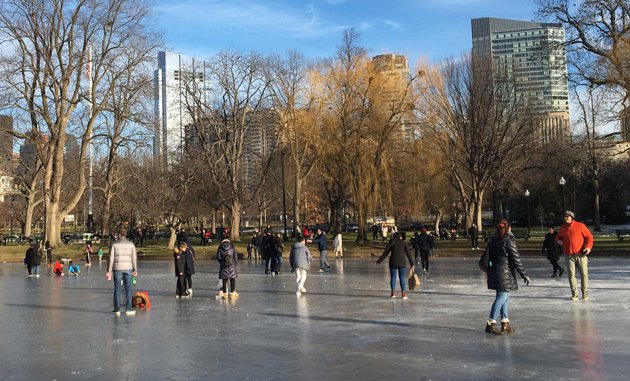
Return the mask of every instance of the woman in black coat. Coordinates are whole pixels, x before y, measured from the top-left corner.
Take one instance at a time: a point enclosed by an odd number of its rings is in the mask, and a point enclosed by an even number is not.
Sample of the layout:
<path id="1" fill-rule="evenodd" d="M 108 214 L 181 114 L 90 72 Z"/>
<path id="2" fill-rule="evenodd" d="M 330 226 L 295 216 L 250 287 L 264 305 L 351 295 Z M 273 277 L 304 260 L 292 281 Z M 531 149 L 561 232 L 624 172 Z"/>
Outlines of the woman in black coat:
<path id="1" fill-rule="evenodd" d="M 491 309 L 489 319 L 486 325 L 486 332 L 494 334 L 511 333 L 515 330 L 510 326 L 508 315 L 509 292 L 518 289 L 516 277 L 516 272 L 518 272 L 528 286 L 530 282 L 530 280 L 526 273 L 520 258 L 515 239 L 511 233 L 508 220 L 501 220 L 497 226 L 497 230 L 496 235 L 491 238 L 484 254 L 488 261 L 482 267 L 487 267 L 487 284 L 489 289 L 496 290 L 496 297 Z M 496 328 L 496 320 L 501 314 L 501 329 Z"/>
<path id="2" fill-rule="evenodd" d="M 407 270 L 406 266 L 409 262 L 412 272 L 414 267 L 414 260 L 412 256 L 412 251 L 409 244 L 402 238 L 400 233 L 396 232 L 393 236 L 392 240 L 388 243 L 383 253 L 375 263 L 378 264 L 382 262 L 387 256 L 391 254 L 389 261 L 390 273 L 390 281 L 391 291 L 390 298 L 395 298 L 396 278 L 398 273 L 403 299 L 407 299 Z"/>
<path id="3" fill-rule="evenodd" d="M 232 243 L 229 239 L 224 239 L 220 244 L 217 253 L 217 260 L 220 264 L 219 271 L 219 276 L 222 281 L 222 287 L 219 296 L 225 300 L 228 296 L 232 298 L 236 298 L 240 295 L 236 292 L 235 285 L 235 278 L 237 278 L 237 262 L 238 258 L 236 250 Z M 227 283 L 229 279 L 230 285 L 230 293 L 227 292 Z"/>

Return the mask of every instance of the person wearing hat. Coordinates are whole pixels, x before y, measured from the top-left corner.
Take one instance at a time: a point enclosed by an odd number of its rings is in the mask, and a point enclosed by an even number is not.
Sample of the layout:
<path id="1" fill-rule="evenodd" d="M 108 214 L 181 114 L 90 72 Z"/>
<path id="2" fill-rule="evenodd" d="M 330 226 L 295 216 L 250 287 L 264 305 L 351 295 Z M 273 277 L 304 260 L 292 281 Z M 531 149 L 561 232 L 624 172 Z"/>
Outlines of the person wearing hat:
<path id="1" fill-rule="evenodd" d="M 567 270 L 571 292 L 571 300 L 575 302 L 578 298 L 576 274 L 576 266 L 580 272 L 582 297 L 585 301 L 589 299 L 588 288 L 588 263 L 587 256 L 591 252 L 593 245 L 593 236 L 586 226 L 582 223 L 575 220 L 575 214 L 571 211 L 566 210 L 564 214 L 564 222 L 559 231 L 555 239 L 557 244 L 562 246 L 562 250 L 565 256 Z"/>

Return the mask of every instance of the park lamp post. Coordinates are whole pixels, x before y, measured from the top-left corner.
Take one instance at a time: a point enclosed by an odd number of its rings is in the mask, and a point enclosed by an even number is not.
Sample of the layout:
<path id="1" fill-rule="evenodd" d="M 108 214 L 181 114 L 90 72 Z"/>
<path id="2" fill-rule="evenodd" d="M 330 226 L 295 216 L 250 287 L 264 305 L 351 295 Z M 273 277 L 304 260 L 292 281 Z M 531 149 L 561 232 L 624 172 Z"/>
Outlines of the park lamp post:
<path id="1" fill-rule="evenodd" d="M 563 176 L 559 180 L 559 185 L 561 186 L 562 202 L 562 213 L 564 213 L 566 209 L 565 206 L 565 199 L 564 186 L 566 185 L 566 181 Z"/>
<path id="2" fill-rule="evenodd" d="M 526 189 L 524 195 L 526 197 L 527 203 L 527 220 L 528 224 L 526 240 L 528 240 L 530 236 L 530 230 L 531 226 L 530 221 L 530 204 L 529 199 L 530 193 L 528 189 Z"/>

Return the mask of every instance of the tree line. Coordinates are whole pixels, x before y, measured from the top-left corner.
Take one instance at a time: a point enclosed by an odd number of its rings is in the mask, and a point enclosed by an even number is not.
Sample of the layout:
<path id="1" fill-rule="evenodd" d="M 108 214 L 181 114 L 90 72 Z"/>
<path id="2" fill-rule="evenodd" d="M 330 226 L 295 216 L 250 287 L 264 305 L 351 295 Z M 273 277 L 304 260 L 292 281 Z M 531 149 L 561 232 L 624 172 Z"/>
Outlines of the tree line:
<path id="1" fill-rule="evenodd" d="M 514 97 L 508 86 L 496 86 L 490 72 L 492 64 L 468 52 L 436 63 L 422 62 L 404 77 L 371 57 L 354 29 L 345 30 L 332 57 L 310 60 L 297 51 L 267 56 L 251 51 L 224 51 L 207 58 L 202 81 L 193 75 L 181 75 L 180 83 L 188 122 L 176 159 L 165 163 L 151 155 L 154 128 L 152 75 L 157 51 L 164 47 L 162 36 L 151 26 L 151 4 L 145 0 L 70 1 L 16 0 L 0 2 L 2 109 L 14 116 L 16 128 L 12 133 L 25 153 L 14 174 L 17 200 L 14 213 L 28 236 L 35 221 L 42 221 L 47 239 L 57 244 L 65 215 L 86 209 L 85 195 L 89 180 L 89 154 L 95 158 L 93 171 L 95 228 L 104 235 L 125 224 L 166 225 L 171 231 L 171 242 L 181 224 L 198 227 L 216 226 L 225 219 L 231 239 L 239 239 L 243 217 L 257 216 L 255 225 L 263 226 L 267 214 L 282 214 L 296 232 L 301 225 L 327 221 L 331 230 L 338 229 L 350 218 L 358 224 L 357 242 L 367 242 L 367 220 L 374 215 L 393 215 L 402 226 L 428 214 L 435 230 L 443 220 L 482 228 L 482 210 L 492 207 L 498 219 L 509 210 L 516 219 L 524 220 L 524 189 L 531 190 L 532 218 L 542 223 L 557 218 L 562 207 L 571 207 L 592 218 L 598 227 L 604 215 L 610 221 L 622 221 L 628 199 L 628 161 L 609 157 L 616 133 L 605 135 L 599 129 L 617 120 L 628 95 L 627 1 L 587 1 L 572 7 L 566 0 L 538 1 L 540 17 L 564 24 L 571 94 L 577 105 L 572 142 L 541 144 L 531 99 Z M 566 177 L 567 183 L 559 187 L 559 176 Z M 6 201 L 2 213 L 8 214 Z"/>

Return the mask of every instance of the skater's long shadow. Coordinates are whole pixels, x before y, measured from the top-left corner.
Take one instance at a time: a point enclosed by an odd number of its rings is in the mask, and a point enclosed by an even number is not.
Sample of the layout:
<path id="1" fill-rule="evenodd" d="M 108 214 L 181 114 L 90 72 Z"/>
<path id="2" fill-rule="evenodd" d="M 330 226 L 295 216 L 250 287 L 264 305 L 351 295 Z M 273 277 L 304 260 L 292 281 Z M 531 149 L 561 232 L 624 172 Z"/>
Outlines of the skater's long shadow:
<path id="1" fill-rule="evenodd" d="M 42 305 L 30 304 L 5 303 L 1 303 L 2 305 L 10 307 L 18 307 L 35 309 L 46 310 L 60 310 L 78 312 L 82 312 L 104 314 L 110 315 L 110 313 L 106 311 L 102 310 L 95 310 L 82 308 L 61 306 Z"/>
<path id="2" fill-rule="evenodd" d="M 259 314 L 274 317 L 280 317 L 298 319 L 304 319 L 327 322 L 338 322 L 356 324 L 362 324 L 379 325 L 392 326 L 404 328 L 412 328 L 432 330 L 454 332 L 459 332 L 472 333 L 477 335 L 481 332 L 476 329 L 470 329 L 453 327 L 429 325 L 411 323 L 374 320 L 366 320 L 347 318 L 342 318 L 318 316 L 305 316 L 294 314 L 286 314 L 267 312 L 262 312 Z"/>

